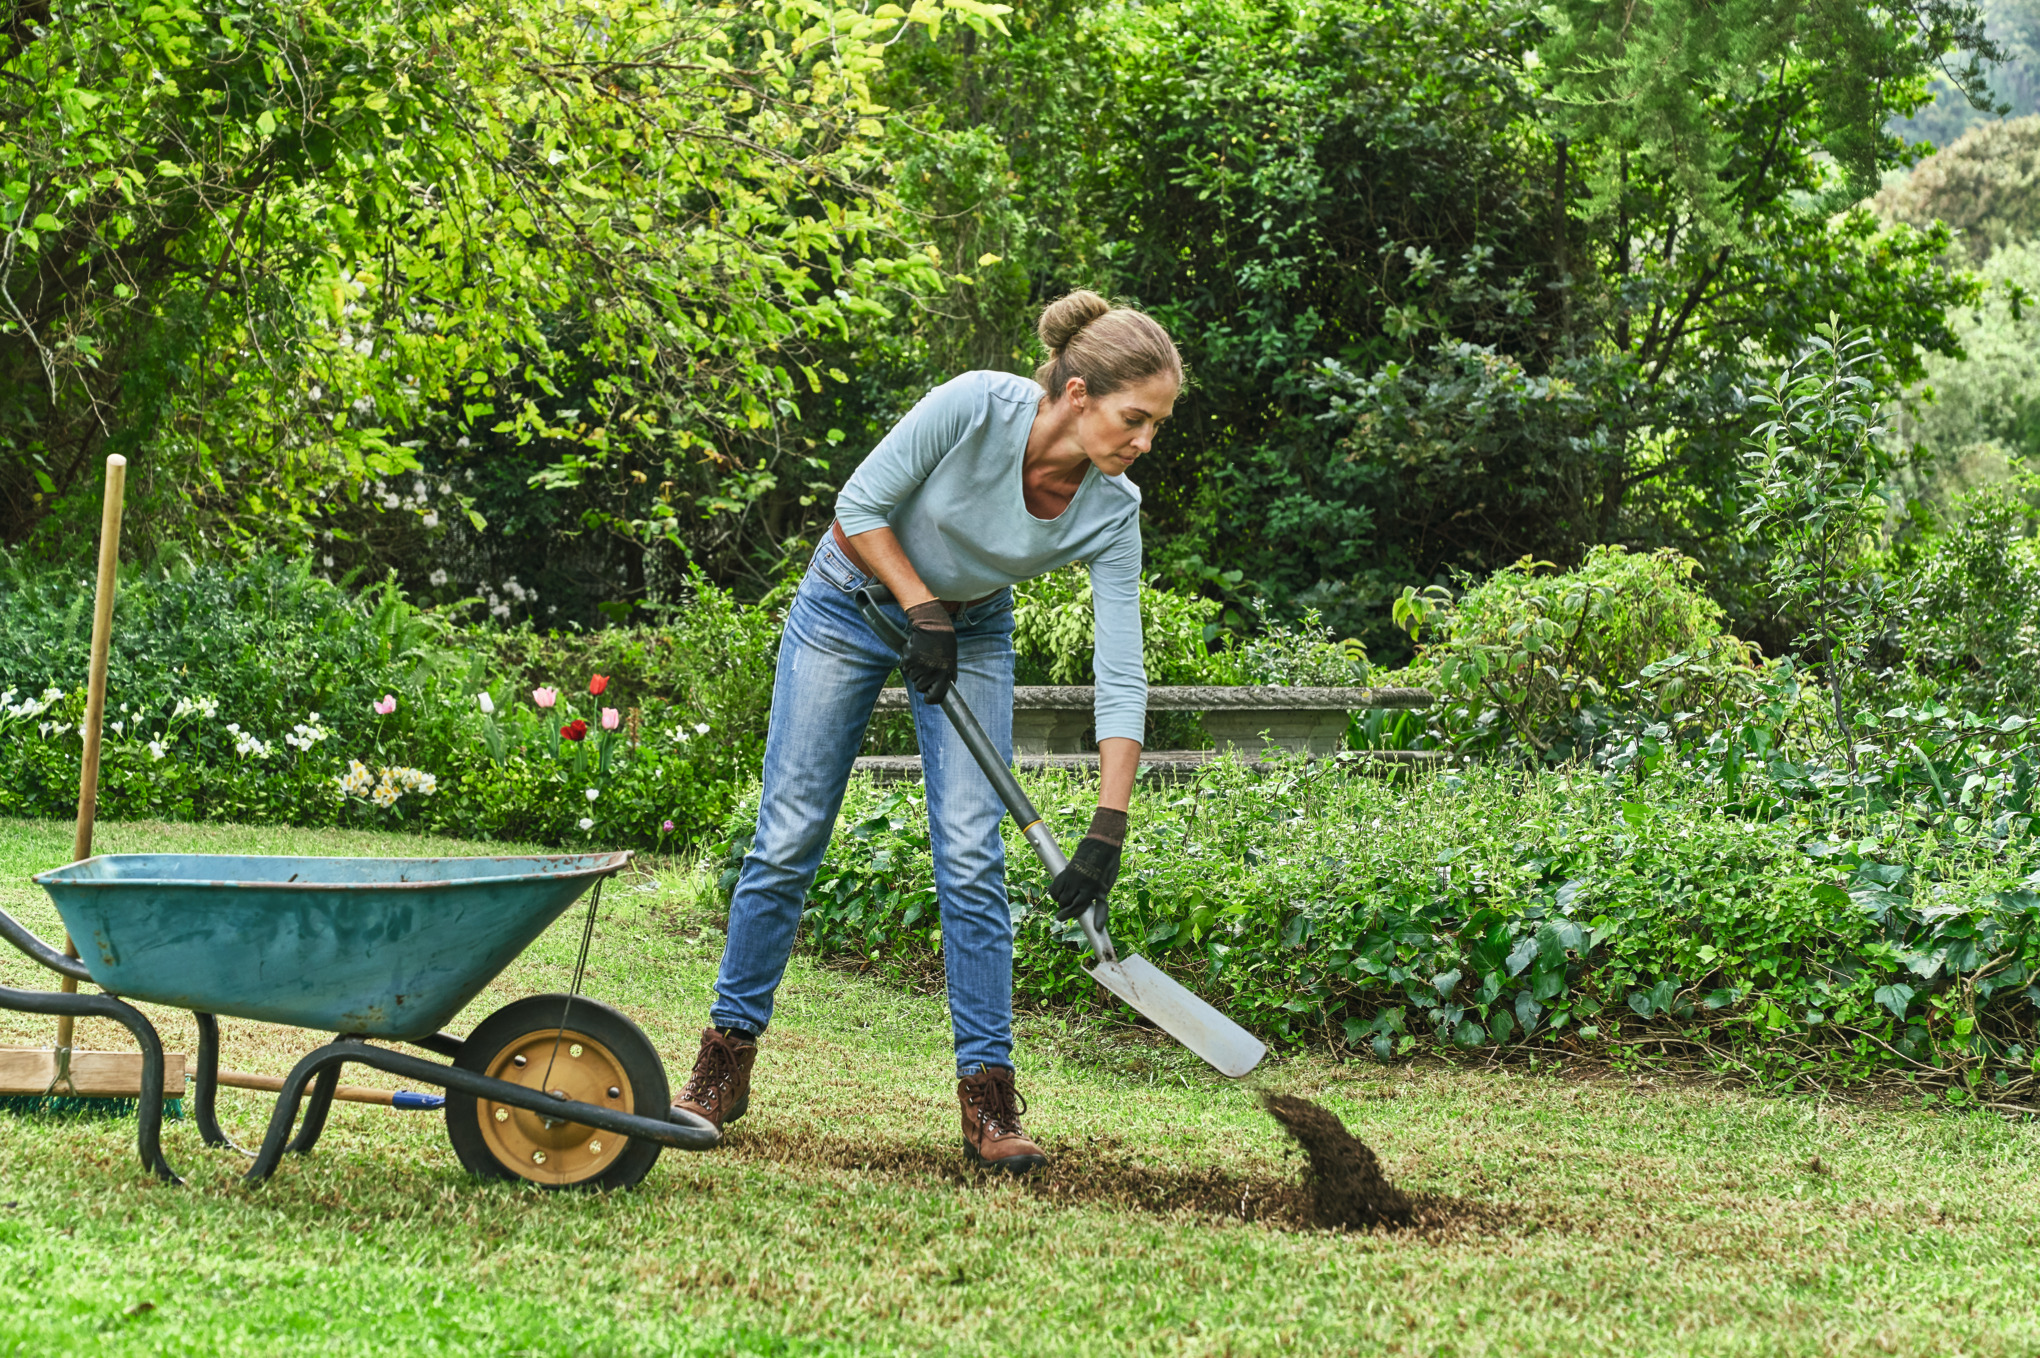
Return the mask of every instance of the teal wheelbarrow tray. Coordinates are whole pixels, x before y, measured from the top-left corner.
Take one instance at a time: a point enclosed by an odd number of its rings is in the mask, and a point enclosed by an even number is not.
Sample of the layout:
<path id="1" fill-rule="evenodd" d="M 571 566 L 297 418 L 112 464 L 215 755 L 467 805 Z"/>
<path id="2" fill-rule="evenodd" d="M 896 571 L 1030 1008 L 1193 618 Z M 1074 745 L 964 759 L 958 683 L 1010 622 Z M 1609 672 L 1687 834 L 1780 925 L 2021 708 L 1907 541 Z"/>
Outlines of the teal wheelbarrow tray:
<path id="1" fill-rule="evenodd" d="M 195 1120 L 206 1145 L 234 1148 L 215 1118 L 220 1015 L 335 1033 L 337 1038 L 303 1057 L 286 1079 L 246 1179 L 266 1180 L 288 1152 L 307 1153 L 321 1134 L 344 1066 L 352 1062 L 445 1090 L 448 1134 L 464 1167 L 485 1177 L 528 1180 L 552 1188 L 628 1187 L 641 1180 L 662 1148 L 708 1149 L 720 1139 L 713 1125 L 671 1109 L 665 1071 L 651 1040 L 622 1012 L 577 994 L 534 995 L 497 1010 L 464 1039 L 443 1027 L 588 889 L 625 867 L 630 854 L 421 859 L 323 858 L 140 854 L 96 856 L 38 876 L 83 957 L 70 959 L 0 910 L 0 936 L 51 971 L 99 986 L 102 996 L 0 988 L 0 1009 L 112 1018 L 133 1033 L 144 1057 L 138 1150 L 146 1169 L 178 1182 L 159 1145 L 164 1073 L 162 1042 L 132 1000 L 192 1011 L 200 1036 L 192 1091 Z M 447 1059 L 446 1065 L 386 1045 L 398 1042 Z"/>

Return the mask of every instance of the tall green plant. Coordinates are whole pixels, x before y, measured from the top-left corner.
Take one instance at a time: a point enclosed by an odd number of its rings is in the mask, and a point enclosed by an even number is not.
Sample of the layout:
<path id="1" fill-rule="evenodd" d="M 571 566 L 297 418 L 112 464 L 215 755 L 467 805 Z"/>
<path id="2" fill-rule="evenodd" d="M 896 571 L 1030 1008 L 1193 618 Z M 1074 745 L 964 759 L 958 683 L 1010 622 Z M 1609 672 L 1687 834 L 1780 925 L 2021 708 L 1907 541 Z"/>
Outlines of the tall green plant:
<path id="1" fill-rule="evenodd" d="M 84 511 L 98 454 L 110 448 L 136 457 L 135 492 L 160 512 L 137 523 L 158 532 L 194 513 L 208 531 L 274 536 L 414 460 L 423 437 L 488 432 L 546 442 L 556 483 L 599 476 L 620 450 L 647 445 L 691 458 L 779 426 L 799 392 L 843 379 L 802 361 L 806 344 L 888 316 L 887 299 L 933 287 L 937 268 L 906 234 L 888 189 L 882 109 L 868 84 L 903 29 L 958 17 L 991 33 L 1005 7 L 974 0 L 926 0 L 865 15 L 806 0 L 695 5 L 589 0 L 567 8 L 525 0 L 325 0 L 297 5 L 52 1 L 12 8 L 0 34 L 0 447 L 0 536 L 13 545 Z M 665 502 L 634 527 L 654 536 L 686 510 Z"/>
<path id="2" fill-rule="evenodd" d="M 1756 430 L 1744 455 L 1745 524 L 1767 556 L 1764 574 L 1779 614 L 1800 626 L 1797 644 L 1817 655 L 1831 697 L 1834 723 L 1852 774 L 1859 768 L 1845 696 L 1847 670 L 1861 663 L 1883 591 L 1871 554 L 1886 510 L 1878 489 L 1881 406 L 1872 374 L 1881 361 L 1874 338 L 1864 330 L 1844 331 L 1834 318 L 1810 339 L 1806 354 L 1781 371 L 1772 385 L 1753 399 L 1773 416 Z"/>

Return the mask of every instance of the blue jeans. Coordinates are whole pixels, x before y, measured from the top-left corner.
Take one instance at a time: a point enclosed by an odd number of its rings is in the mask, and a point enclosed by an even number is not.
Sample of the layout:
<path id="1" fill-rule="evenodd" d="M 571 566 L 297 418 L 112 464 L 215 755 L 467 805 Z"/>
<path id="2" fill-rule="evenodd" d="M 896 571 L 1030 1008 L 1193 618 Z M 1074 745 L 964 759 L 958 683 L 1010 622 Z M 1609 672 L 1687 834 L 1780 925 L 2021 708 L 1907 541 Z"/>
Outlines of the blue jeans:
<path id="1" fill-rule="evenodd" d="M 756 838 L 739 871 L 711 1015 L 714 1025 L 764 1032 L 792 948 L 808 890 L 828 845 L 878 693 L 898 659 L 864 619 L 851 592 L 871 581 L 824 535 L 790 608 L 778 657 Z M 908 689 L 922 760 L 949 1001 L 959 1073 L 972 1073 L 981 1065 L 1010 1066 L 1013 922 L 1005 889 L 1002 802 L 943 714 Z M 1011 591 L 1003 591 L 956 614 L 960 692 L 1002 756 L 1010 762 L 1014 664 Z M 890 605 L 887 611 L 904 627 L 904 613 Z"/>

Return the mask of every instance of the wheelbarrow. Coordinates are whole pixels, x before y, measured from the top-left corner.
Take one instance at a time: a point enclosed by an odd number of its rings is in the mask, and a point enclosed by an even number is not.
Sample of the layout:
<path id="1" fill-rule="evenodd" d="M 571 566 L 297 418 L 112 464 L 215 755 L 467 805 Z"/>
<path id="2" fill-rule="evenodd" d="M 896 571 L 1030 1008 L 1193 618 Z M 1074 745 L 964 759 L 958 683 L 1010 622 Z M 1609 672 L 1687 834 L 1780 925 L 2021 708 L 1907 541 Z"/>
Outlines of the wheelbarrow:
<path id="1" fill-rule="evenodd" d="M 626 866 L 629 852 L 565 856 L 404 859 L 122 854 L 96 856 L 38 875 L 83 957 L 69 958 L 0 910 L 0 936 L 52 972 L 101 987 L 101 995 L 0 989 L 0 1009 L 64 1016 L 99 1016 L 124 1024 L 142 1049 L 138 1148 L 144 1167 L 168 1182 L 182 1182 L 162 1153 L 163 1045 L 136 1001 L 190 1010 L 197 1020 L 199 1042 L 191 1092 L 194 1118 L 206 1146 L 236 1149 L 215 1116 L 221 1015 L 335 1033 L 336 1038 L 303 1057 L 285 1080 L 245 1179 L 262 1182 L 275 1172 L 286 1152 L 309 1153 L 322 1132 L 343 1067 L 350 1062 L 444 1090 L 447 1133 L 461 1165 L 481 1178 L 526 1180 L 550 1188 L 624 1188 L 641 1182 L 664 1147 L 705 1150 L 720 1139 L 713 1125 L 670 1108 L 667 1075 L 651 1039 L 623 1012 L 577 993 L 602 882 Z M 572 992 L 521 998 L 493 1012 L 463 1039 L 443 1026 L 593 885 L 595 889 Z M 392 1048 L 400 1043 L 446 1059 L 446 1064 Z"/>

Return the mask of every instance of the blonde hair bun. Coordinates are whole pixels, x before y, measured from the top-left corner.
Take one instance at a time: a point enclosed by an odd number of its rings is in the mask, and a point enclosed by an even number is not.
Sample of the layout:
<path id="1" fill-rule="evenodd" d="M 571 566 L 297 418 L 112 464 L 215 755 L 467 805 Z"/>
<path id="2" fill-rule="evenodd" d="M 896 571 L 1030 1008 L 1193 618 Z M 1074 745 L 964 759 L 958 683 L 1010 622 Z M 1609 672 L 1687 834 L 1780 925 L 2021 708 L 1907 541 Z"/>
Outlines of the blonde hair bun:
<path id="1" fill-rule="evenodd" d="M 1079 289 L 1049 304 L 1043 311 L 1038 321 L 1037 332 L 1043 345 L 1051 355 L 1059 354 L 1088 324 L 1113 310 L 1110 303 L 1098 294 L 1087 289 Z"/>
<path id="2" fill-rule="evenodd" d="M 1181 357 L 1164 327 L 1134 306 L 1115 306 L 1094 291 L 1081 288 L 1045 306 L 1036 329 L 1049 359 L 1036 370 L 1035 378 L 1051 401 L 1059 400 L 1071 378 L 1081 379 L 1090 397 L 1101 397 L 1160 373 L 1170 373 L 1180 386 L 1186 376 Z"/>

